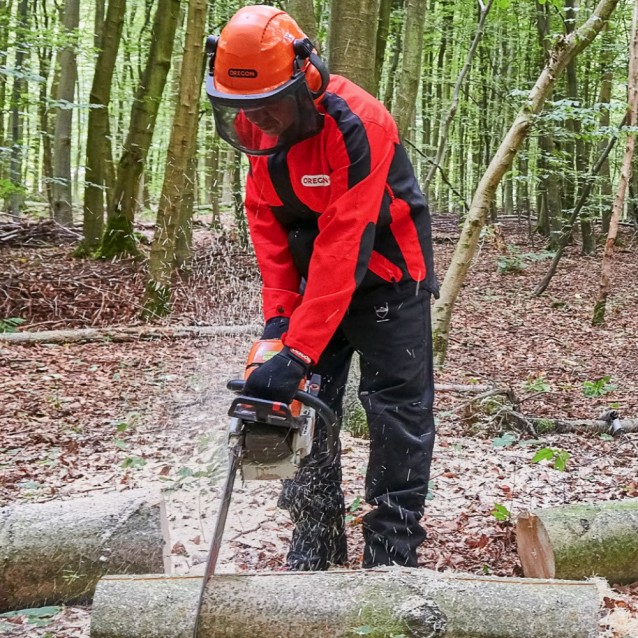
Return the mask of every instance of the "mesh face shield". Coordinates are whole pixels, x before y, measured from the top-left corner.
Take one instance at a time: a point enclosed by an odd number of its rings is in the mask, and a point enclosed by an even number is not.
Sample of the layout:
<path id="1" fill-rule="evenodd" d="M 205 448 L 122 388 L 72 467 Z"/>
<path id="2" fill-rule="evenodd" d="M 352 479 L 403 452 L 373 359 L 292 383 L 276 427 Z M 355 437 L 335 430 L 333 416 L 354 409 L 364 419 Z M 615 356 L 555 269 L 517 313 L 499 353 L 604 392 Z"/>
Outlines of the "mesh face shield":
<path id="1" fill-rule="evenodd" d="M 206 88 L 213 110 L 217 129 L 220 136 L 238 150 L 251 155 L 269 155 L 319 133 L 323 126 L 323 117 L 317 110 L 303 73 L 299 73 L 282 86 L 268 93 L 253 95 L 239 95 L 219 92 L 215 89 L 213 77 L 208 75 L 206 81 Z"/>

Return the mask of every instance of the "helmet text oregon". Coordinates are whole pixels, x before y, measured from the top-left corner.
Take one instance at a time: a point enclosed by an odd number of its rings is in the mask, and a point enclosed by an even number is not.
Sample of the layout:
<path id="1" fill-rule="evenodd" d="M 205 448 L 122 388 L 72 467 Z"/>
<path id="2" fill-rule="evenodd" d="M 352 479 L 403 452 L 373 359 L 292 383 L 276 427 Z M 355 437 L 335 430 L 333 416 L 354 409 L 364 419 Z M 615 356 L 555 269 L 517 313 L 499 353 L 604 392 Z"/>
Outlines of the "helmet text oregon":
<path id="1" fill-rule="evenodd" d="M 210 61 L 206 87 L 220 136 L 236 148 L 248 154 L 261 155 L 271 154 L 318 133 L 323 125 L 323 118 L 314 104 L 324 93 L 329 77 L 328 71 L 309 40 L 290 16 L 277 8 L 261 5 L 243 7 L 232 17 L 219 36 L 208 36 L 207 47 Z"/>

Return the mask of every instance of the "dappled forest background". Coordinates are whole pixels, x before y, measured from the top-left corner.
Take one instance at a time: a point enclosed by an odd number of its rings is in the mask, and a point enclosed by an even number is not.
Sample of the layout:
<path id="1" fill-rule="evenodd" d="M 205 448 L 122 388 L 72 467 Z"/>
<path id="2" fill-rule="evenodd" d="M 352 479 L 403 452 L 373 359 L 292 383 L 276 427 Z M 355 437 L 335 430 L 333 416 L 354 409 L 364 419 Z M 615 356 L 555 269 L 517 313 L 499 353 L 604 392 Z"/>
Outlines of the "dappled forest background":
<path id="1" fill-rule="evenodd" d="M 530 129 L 489 191 L 481 226 L 513 215 L 530 232 L 545 238 L 545 248 L 556 251 L 567 234 L 585 254 L 593 254 L 607 234 L 628 137 L 636 133 L 627 116 L 633 3 L 627 0 L 492 0 L 472 2 L 453 0 L 292 0 L 273 4 L 288 10 L 308 33 L 333 72 L 345 74 L 382 100 L 395 116 L 434 216 L 448 215 L 461 225 L 500 146 L 520 113 L 529 115 Z M 174 277 L 193 263 L 193 222 L 229 236 L 250 250 L 242 208 L 242 187 L 247 161 L 218 139 L 202 83 L 205 71 L 205 35 L 218 32 L 243 2 L 94 0 L 0 0 L 0 203 L 8 223 L 45 219 L 80 236 L 74 256 L 89 259 L 138 256 L 147 281 L 141 316 L 152 319 L 170 313 Z M 584 41 L 543 95 L 539 108 L 529 108 L 534 87 L 543 70 L 557 61 L 570 37 Z M 638 171 L 632 171 L 617 221 L 636 225 L 638 218 Z M 573 34 L 601 10 L 604 15 L 594 34 Z M 148 246 L 142 246 L 134 224 L 149 223 L 154 230 Z"/>

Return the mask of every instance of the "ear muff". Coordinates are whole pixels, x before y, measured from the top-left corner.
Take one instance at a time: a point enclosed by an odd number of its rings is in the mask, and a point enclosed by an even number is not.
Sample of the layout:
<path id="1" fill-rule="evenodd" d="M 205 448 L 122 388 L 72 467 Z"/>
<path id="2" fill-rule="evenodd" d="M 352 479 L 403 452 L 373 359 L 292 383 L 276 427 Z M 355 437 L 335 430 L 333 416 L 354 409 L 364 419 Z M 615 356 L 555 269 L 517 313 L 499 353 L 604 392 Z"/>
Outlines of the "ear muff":
<path id="1" fill-rule="evenodd" d="M 306 76 L 306 82 L 313 98 L 317 99 L 324 93 L 329 81 L 329 72 L 326 65 L 316 52 L 313 43 L 307 38 L 302 39 L 295 39 L 293 43 L 293 48 L 295 55 L 295 69 L 304 71 Z"/>
<path id="2" fill-rule="evenodd" d="M 214 73 L 214 68 L 215 56 L 219 40 L 219 36 L 209 35 L 206 40 L 205 47 L 206 54 L 209 56 L 209 74 L 212 76 Z"/>

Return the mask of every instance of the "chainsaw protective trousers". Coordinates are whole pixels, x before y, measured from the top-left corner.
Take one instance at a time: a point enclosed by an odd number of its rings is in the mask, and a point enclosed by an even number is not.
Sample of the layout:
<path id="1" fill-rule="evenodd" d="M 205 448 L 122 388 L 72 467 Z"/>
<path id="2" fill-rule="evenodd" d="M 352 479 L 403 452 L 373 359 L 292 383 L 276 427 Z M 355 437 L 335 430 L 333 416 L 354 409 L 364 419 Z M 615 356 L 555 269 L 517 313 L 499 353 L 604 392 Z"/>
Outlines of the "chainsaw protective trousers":
<path id="1" fill-rule="evenodd" d="M 364 552 L 363 567 L 395 564 L 417 567 L 417 548 L 426 538 L 425 532 L 420 523 L 427 493 L 435 432 L 432 409 L 434 393 L 430 309 L 430 294 L 413 282 L 392 285 L 382 282 L 370 272 L 355 294 L 345 317 L 314 370 L 322 375 L 321 397 L 340 414 L 346 379 L 353 351 L 359 352 L 361 365 L 359 396 L 367 416 L 370 438 L 370 453 L 366 476 L 365 499 L 374 508 L 363 517 Z M 326 569 L 337 541 L 341 543 L 343 524 L 344 505 L 340 486 L 341 466 L 337 462 L 329 468 L 304 468 L 286 486 L 288 505 L 296 526 L 288 562 L 290 569 Z M 317 551 L 307 568 L 302 559 L 309 546 L 314 546 Z M 313 528 L 308 521 L 322 524 Z"/>

